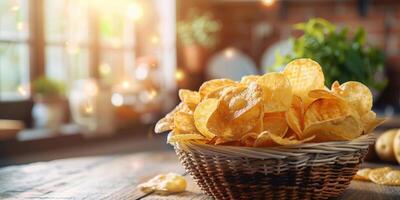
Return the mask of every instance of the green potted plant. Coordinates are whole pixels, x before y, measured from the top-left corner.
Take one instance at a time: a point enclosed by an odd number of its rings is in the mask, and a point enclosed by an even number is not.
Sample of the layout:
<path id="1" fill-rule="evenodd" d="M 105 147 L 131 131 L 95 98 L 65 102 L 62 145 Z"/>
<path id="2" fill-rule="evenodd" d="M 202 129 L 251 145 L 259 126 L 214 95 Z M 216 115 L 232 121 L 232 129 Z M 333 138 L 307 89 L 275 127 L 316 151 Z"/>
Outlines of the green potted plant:
<path id="1" fill-rule="evenodd" d="M 32 88 L 34 92 L 34 105 L 32 111 L 32 116 L 34 120 L 34 124 L 36 128 L 45 128 L 56 129 L 63 123 L 65 114 L 65 99 L 64 95 L 65 89 L 64 85 L 60 82 L 43 76 L 35 80 L 32 84 Z"/>
<path id="2" fill-rule="evenodd" d="M 220 23 L 214 19 L 211 13 L 204 13 L 200 14 L 195 10 L 193 10 L 191 15 L 186 19 L 178 22 L 178 37 L 182 45 L 184 60 L 186 66 L 189 71 L 195 73 L 200 72 L 203 65 L 205 56 L 207 49 L 213 48 L 216 44 L 218 40 L 218 32 L 220 31 L 221 27 Z"/>
<path id="3" fill-rule="evenodd" d="M 366 43 L 366 34 L 363 28 L 359 27 L 351 37 L 349 34 L 349 29 L 346 27 L 340 29 L 331 23 L 324 19 L 319 18 L 315 18 L 303 23 L 296 24 L 294 28 L 303 32 L 301 36 L 291 40 L 293 44 L 293 54 L 285 55 L 276 54 L 276 58 L 275 67 L 284 65 L 296 58 L 310 58 L 320 63 L 325 75 L 326 85 L 330 86 L 333 81 L 337 80 L 341 83 L 351 80 L 356 80 L 363 83 L 375 91 L 381 91 L 387 83 L 386 79 L 377 80 L 377 73 L 383 73 L 384 67 L 384 55 L 383 51 Z"/>

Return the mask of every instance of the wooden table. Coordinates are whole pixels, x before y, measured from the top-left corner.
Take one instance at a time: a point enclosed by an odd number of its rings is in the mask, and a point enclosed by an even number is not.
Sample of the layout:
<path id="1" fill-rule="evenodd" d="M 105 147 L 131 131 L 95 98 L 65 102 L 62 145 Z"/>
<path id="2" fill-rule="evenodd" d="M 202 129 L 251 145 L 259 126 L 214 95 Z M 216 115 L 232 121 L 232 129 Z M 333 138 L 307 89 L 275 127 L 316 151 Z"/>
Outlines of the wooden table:
<path id="1" fill-rule="evenodd" d="M 152 153 L 143 153 L 120 155 L 76 158 L 35 163 L 26 165 L 12 166 L 0 168 L 0 199 L 93 199 L 204 199 L 211 199 L 202 193 L 189 176 L 186 176 L 189 184 L 186 192 L 180 194 L 167 196 L 160 196 L 152 194 L 147 194 L 142 192 L 136 188 L 137 185 L 147 180 L 160 173 L 173 172 L 185 174 L 185 170 L 181 166 L 178 161 L 176 155 L 172 152 L 158 152 Z M 341 199 L 400 199 L 400 187 L 388 186 L 383 186 L 367 182 L 353 181 L 350 186 L 341 197 Z"/>

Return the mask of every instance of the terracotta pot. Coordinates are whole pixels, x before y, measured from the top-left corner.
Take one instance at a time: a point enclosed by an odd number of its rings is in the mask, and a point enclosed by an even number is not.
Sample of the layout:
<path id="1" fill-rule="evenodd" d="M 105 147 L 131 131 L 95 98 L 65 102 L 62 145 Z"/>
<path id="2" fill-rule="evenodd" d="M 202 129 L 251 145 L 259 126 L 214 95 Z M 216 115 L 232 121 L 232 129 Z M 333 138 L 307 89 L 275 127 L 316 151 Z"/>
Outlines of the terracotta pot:
<path id="1" fill-rule="evenodd" d="M 204 48 L 200 46 L 196 45 L 190 45 L 188 46 L 184 46 L 183 49 L 183 53 L 185 66 L 190 73 L 198 73 L 202 71 L 203 66 L 205 62 L 205 54 L 206 52 Z"/>

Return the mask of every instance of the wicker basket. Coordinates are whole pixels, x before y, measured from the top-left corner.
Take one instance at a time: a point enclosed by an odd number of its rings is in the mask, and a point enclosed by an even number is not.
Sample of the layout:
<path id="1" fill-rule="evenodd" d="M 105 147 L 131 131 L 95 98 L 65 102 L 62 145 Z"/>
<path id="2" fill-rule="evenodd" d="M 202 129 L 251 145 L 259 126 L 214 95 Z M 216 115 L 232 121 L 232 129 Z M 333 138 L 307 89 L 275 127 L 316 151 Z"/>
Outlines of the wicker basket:
<path id="1" fill-rule="evenodd" d="M 293 146 L 266 148 L 260 148 L 221 146 L 190 143 L 180 143 L 175 145 L 176 152 L 181 162 L 203 191 L 216 199 L 325 199 L 339 197 L 349 184 L 368 150 L 368 146 L 374 142 L 373 134 L 368 134 L 351 141 L 318 143 L 319 144 L 310 143 Z"/>

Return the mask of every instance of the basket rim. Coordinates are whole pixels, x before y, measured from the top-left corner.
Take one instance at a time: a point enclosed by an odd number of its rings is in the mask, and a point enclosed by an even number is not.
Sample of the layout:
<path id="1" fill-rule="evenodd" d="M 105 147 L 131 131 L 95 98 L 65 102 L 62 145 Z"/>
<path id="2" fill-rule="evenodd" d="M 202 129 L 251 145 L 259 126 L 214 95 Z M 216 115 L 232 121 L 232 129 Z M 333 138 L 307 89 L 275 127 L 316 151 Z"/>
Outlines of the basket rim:
<path id="1" fill-rule="evenodd" d="M 283 159 L 289 157 L 294 157 L 303 156 L 306 154 L 335 154 L 349 152 L 354 152 L 362 149 L 366 149 L 375 142 L 375 137 L 372 132 L 349 141 L 338 141 L 315 143 L 305 143 L 296 145 L 292 145 L 272 147 L 253 147 L 231 146 L 202 144 L 191 141 L 183 142 L 177 142 L 173 144 L 175 148 L 184 151 L 209 155 L 217 155 L 231 157 L 239 157 L 262 158 L 274 158 Z"/>

